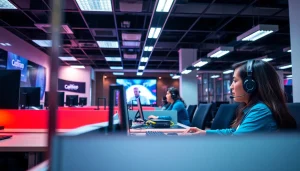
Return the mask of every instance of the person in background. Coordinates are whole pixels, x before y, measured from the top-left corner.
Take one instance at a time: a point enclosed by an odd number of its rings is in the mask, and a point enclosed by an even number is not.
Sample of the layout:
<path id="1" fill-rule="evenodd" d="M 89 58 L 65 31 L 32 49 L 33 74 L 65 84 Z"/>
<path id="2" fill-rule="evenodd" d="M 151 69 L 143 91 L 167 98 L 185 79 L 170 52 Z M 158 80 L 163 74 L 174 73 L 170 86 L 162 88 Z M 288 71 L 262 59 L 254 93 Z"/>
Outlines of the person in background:
<path id="1" fill-rule="evenodd" d="M 184 101 L 180 96 L 178 89 L 172 87 L 170 88 L 169 88 L 166 95 L 166 99 L 168 103 L 170 103 L 169 107 L 165 110 L 176 110 L 177 112 L 177 119 L 179 123 L 189 126 L 190 124 L 189 117 L 188 113 L 186 109 L 186 105 Z M 170 120 L 173 119 L 169 116 L 157 116 L 151 115 L 147 118 L 150 119 L 163 119 Z"/>
<path id="2" fill-rule="evenodd" d="M 150 105 L 150 103 L 149 99 L 146 98 L 148 97 L 142 96 L 141 97 L 140 92 L 138 87 L 135 87 L 133 88 L 134 92 L 134 96 L 130 98 L 128 102 L 127 103 L 129 104 L 134 103 L 132 104 L 137 104 L 137 103 L 136 99 L 139 98 L 140 98 L 141 105 Z"/>
<path id="3" fill-rule="evenodd" d="M 233 81 L 230 87 L 232 91 L 232 97 L 236 102 L 240 102 L 240 105 L 237 111 L 237 116 L 231 128 L 218 130 L 202 130 L 194 127 L 186 130 L 185 133 L 204 134 L 235 135 L 240 135 L 252 133 L 267 133 L 282 130 L 289 130 L 296 129 L 296 123 L 294 119 L 290 114 L 287 108 L 284 93 L 280 85 L 280 80 L 274 68 L 268 63 L 261 60 L 249 60 L 233 65 L 234 72 Z"/>
<path id="4" fill-rule="evenodd" d="M 163 96 L 162 103 L 162 110 L 166 110 L 170 105 L 170 103 L 168 103 L 166 96 Z"/>

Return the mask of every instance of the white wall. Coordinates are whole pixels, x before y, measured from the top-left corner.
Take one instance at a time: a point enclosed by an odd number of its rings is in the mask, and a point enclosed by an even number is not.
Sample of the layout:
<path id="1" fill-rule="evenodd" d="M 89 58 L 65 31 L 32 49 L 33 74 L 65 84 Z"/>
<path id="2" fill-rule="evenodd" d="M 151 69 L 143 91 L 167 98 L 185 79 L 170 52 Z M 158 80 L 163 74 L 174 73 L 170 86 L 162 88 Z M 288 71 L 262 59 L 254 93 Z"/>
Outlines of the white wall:
<path id="1" fill-rule="evenodd" d="M 3 43 L 9 43 L 13 46 L 1 46 L 1 49 L 14 53 L 27 59 L 46 68 L 46 91 L 49 90 L 50 66 L 50 60 L 49 56 L 32 45 L 23 40 L 7 30 L 1 27 L 0 28 L 0 42 Z"/>
<path id="2" fill-rule="evenodd" d="M 90 90 L 91 84 L 91 67 L 87 67 L 84 69 L 78 69 L 72 68 L 68 66 L 62 66 L 59 68 L 58 77 L 59 78 L 65 80 L 79 82 L 85 82 L 85 94 L 81 93 L 77 93 L 65 91 L 65 95 L 79 95 L 79 97 L 87 97 L 87 105 L 90 106 L 91 104 Z"/>

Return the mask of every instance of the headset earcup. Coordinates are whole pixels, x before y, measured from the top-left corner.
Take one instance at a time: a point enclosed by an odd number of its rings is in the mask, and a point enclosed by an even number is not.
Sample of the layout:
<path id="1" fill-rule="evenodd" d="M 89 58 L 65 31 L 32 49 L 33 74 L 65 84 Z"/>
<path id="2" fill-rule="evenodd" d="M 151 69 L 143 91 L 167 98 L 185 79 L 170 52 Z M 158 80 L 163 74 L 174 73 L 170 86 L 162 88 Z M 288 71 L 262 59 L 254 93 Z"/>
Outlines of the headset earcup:
<path id="1" fill-rule="evenodd" d="M 243 87 L 246 92 L 250 94 L 251 93 L 253 93 L 256 89 L 256 82 L 252 79 L 250 78 L 246 78 L 243 84 Z"/>

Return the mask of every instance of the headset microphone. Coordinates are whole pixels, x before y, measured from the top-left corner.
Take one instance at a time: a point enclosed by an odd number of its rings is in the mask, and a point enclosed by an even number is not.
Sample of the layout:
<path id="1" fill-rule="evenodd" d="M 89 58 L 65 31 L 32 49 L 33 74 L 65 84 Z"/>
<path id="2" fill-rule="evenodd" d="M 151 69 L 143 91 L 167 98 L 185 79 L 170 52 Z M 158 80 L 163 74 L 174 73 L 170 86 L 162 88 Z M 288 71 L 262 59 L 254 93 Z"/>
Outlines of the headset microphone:
<path id="1" fill-rule="evenodd" d="M 231 94 L 230 98 L 234 99 L 232 98 L 237 98 L 245 96 L 247 94 L 243 94 L 243 95 L 236 96 L 232 96 Z"/>

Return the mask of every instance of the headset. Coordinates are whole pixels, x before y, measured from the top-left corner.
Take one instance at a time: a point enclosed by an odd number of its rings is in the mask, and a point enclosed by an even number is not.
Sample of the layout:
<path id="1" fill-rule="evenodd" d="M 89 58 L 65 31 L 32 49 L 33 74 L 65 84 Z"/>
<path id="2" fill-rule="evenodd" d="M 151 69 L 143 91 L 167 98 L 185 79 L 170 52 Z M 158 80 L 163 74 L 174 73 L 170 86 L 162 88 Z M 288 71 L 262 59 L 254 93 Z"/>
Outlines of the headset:
<path id="1" fill-rule="evenodd" d="M 175 88 L 174 87 L 170 87 L 172 88 L 169 88 L 169 91 L 171 95 L 171 97 L 173 100 L 177 100 L 178 96 L 174 93 Z"/>
<path id="2" fill-rule="evenodd" d="M 256 89 L 257 85 L 255 81 L 252 77 L 254 60 L 248 60 L 247 62 L 247 66 L 246 71 L 247 69 L 247 75 L 243 83 L 243 87 L 245 91 L 249 94 L 253 93 Z"/>

